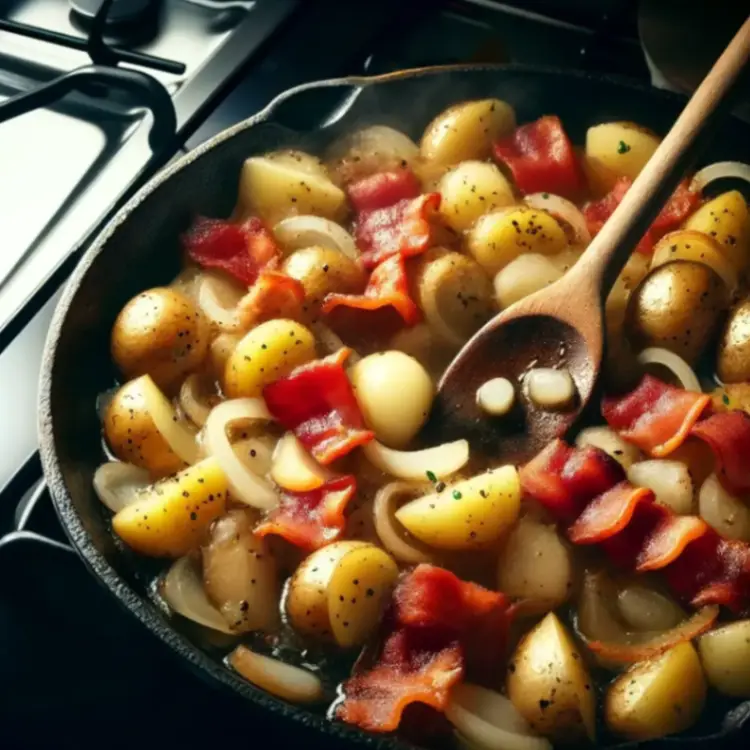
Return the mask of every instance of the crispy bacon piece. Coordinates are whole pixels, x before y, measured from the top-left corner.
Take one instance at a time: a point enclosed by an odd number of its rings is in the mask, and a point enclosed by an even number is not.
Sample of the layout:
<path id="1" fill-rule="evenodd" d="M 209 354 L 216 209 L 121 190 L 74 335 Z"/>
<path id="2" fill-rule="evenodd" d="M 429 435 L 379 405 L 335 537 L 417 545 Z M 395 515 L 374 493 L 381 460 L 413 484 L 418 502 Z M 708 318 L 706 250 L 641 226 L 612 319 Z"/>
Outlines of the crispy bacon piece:
<path id="1" fill-rule="evenodd" d="M 348 475 L 330 480 L 320 487 L 309 492 L 282 492 L 279 504 L 255 530 L 257 535 L 277 534 L 292 544 L 307 551 L 312 551 L 337 540 L 343 532 L 346 524 L 344 512 L 348 503 L 356 491 L 356 481 L 354 476 Z"/>
<path id="2" fill-rule="evenodd" d="M 679 447 L 689 435 L 693 427 L 712 401 L 710 396 L 683 390 L 669 385 L 647 374 L 634 390 L 623 396 L 603 398 L 602 414 L 609 425 L 625 439 L 655 457 L 664 457 Z"/>
<path id="3" fill-rule="evenodd" d="M 422 317 L 417 305 L 410 296 L 404 258 L 402 255 L 395 255 L 380 263 L 371 275 L 363 295 L 340 294 L 334 293 L 327 295 L 321 309 L 325 316 L 341 306 L 365 311 L 373 311 L 385 308 L 393 308 L 407 325 L 415 325 Z"/>
<path id="4" fill-rule="evenodd" d="M 262 392 L 269 411 L 280 424 L 293 432 L 303 445 L 319 463 L 328 464 L 373 439 L 374 433 L 366 429 L 350 382 L 342 365 L 351 353 L 349 348 L 343 348 L 334 354 L 299 367 L 290 374 L 266 386 Z"/>
<path id="5" fill-rule="evenodd" d="M 728 491 L 736 495 L 740 495 L 750 492 L 750 417 L 745 411 L 732 411 L 714 414 L 699 422 L 692 428 L 692 434 L 706 442 L 711 448 L 715 456 L 717 476 Z"/>
<path id="6" fill-rule="evenodd" d="M 263 270 L 259 275 L 247 294 L 242 298 L 238 304 L 237 312 L 242 328 L 248 330 L 255 325 L 276 318 L 281 318 L 297 320 L 301 317 L 305 298 L 305 289 L 299 281 L 279 271 Z"/>
<path id="7" fill-rule="evenodd" d="M 182 244 L 190 258 L 204 268 L 218 268 L 225 271 L 244 284 L 252 285 L 261 270 L 274 267 L 278 261 L 279 249 L 273 236 L 260 219 L 253 217 L 240 224 L 235 224 L 224 220 L 199 217 L 182 237 Z"/>
<path id="8" fill-rule="evenodd" d="M 389 207 L 401 201 L 418 197 L 421 192 L 421 185 L 415 175 L 409 169 L 401 169 L 396 171 L 377 173 L 362 179 L 348 186 L 347 191 L 349 199 L 355 211 L 359 213 L 381 209 Z"/>
<path id="9" fill-rule="evenodd" d="M 652 502 L 654 496 L 651 490 L 635 487 L 627 481 L 622 481 L 593 499 L 585 508 L 574 524 L 568 530 L 568 537 L 575 544 L 589 544 L 600 543 L 614 536 L 630 523 L 641 501 Z"/>
<path id="10" fill-rule="evenodd" d="M 506 599 L 503 595 L 463 581 L 444 569 L 422 564 L 404 575 L 394 591 L 390 608 L 383 623 L 382 646 L 373 666 L 356 674 L 343 684 L 344 700 L 337 710 L 337 718 L 370 731 L 387 732 L 397 729 L 405 708 L 416 701 L 439 710 L 444 709 L 451 688 L 466 674 L 476 680 L 475 668 L 481 660 L 496 676 L 502 673 L 502 665 L 497 659 L 504 658 L 510 617 Z"/>
<path id="11" fill-rule="evenodd" d="M 498 141 L 494 146 L 495 157 L 510 169 L 517 187 L 521 193 L 549 192 L 574 198 L 584 188 L 584 178 L 574 150 L 558 116 L 545 116 L 536 121 L 519 127 L 509 136 Z"/>

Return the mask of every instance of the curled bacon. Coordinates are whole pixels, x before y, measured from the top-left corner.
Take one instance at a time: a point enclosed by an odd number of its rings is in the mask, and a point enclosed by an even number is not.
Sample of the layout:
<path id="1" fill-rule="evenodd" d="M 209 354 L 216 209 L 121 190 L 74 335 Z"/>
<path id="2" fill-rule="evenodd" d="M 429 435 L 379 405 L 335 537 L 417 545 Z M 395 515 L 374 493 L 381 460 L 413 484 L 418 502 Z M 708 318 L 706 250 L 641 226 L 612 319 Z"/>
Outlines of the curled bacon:
<path id="1" fill-rule="evenodd" d="M 319 463 L 328 464 L 373 439 L 374 433 L 366 429 L 350 382 L 342 365 L 351 353 L 349 348 L 342 348 L 333 355 L 299 367 L 290 374 L 266 386 L 262 392 L 269 411 L 280 424 L 293 432 L 302 444 Z"/>
<path id="2" fill-rule="evenodd" d="M 305 289 L 299 281 L 279 271 L 267 270 L 261 272 L 247 294 L 239 301 L 237 310 L 239 319 L 243 329 L 248 330 L 253 326 L 268 320 L 279 318 L 298 320 L 302 314 L 305 297 Z"/>
<path id="3" fill-rule="evenodd" d="M 391 605 L 383 623 L 382 646 L 373 666 L 356 674 L 343 684 L 344 699 L 337 711 L 337 718 L 370 731 L 387 732 L 397 729 L 407 705 L 420 702 L 439 710 L 445 709 L 451 687 L 461 680 L 465 672 L 474 679 L 479 665 L 497 675 L 503 674 L 500 659 L 504 659 L 510 618 L 506 598 L 501 594 L 461 580 L 447 570 L 423 563 L 403 576 L 393 593 Z"/>
<path id="4" fill-rule="evenodd" d="M 330 480 L 317 489 L 306 492 L 282 492 L 279 504 L 255 530 L 257 535 L 277 534 L 292 544 L 305 550 L 312 551 L 339 539 L 343 532 L 346 524 L 344 512 L 348 503 L 356 491 L 356 481 L 354 476 L 348 475 Z"/>
<path id="5" fill-rule="evenodd" d="M 706 442 L 712 449 L 716 460 L 717 476 L 726 489 L 737 496 L 750 491 L 750 417 L 745 411 L 731 411 L 714 414 L 696 424 L 692 430 L 692 434 Z"/>
<path id="6" fill-rule="evenodd" d="M 391 172 L 377 173 L 362 179 L 348 186 L 347 191 L 349 199 L 354 209 L 358 213 L 386 208 L 404 200 L 415 198 L 421 194 L 421 185 L 415 175 L 407 168 Z"/>

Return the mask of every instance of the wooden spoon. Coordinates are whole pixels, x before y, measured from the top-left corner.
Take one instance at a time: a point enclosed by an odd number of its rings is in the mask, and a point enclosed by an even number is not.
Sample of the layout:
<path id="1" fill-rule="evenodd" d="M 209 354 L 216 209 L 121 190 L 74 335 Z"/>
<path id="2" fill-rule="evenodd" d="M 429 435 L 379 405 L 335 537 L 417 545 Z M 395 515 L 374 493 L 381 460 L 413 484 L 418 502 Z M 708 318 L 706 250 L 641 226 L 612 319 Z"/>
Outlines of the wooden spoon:
<path id="1" fill-rule="evenodd" d="M 451 363 L 438 386 L 438 393 L 428 427 L 431 439 L 468 438 L 473 449 L 504 462 L 525 462 L 554 438 L 565 435 L 591 399 L 601 370 L 604 344 L 604 301 L 631 253 L 697 155 L 719 114 L 719 109 L 750 57 L 750 17 L 712 68 L 600 233 L 596 236 L 574 267 L 561 280 L 505 309 L 478 331 Z M 574 406 L 555 412 L 537 407 L 524 393 L 523 382 L 526 372 L 535 367 L 567 368 L 578 390 Z M 486 380 L 503 376 L 516 385 L 516 410 L 505 417 L 490 417 L 476 405 L 476 391 Z"/>

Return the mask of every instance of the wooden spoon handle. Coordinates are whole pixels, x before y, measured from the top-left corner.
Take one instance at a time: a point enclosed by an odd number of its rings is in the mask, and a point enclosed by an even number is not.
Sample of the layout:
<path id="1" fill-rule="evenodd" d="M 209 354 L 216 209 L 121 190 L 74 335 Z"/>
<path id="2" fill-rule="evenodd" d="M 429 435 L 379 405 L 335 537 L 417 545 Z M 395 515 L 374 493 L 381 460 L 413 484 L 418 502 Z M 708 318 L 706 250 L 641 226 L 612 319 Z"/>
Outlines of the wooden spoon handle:
<path id="1" fill-rule="evenodd" d="M 750 57 L 750 18 L 748 18 L 719 58 L 693 95 L 667 135 L 654 153 L 605 225 L 593 240 L 575 267 L 575 272 L 569 275 L 579 282 L 585 277 L 589 283 L 598 285 L 601 296 L 605 298 L 634 249 L 697 155 L 711 124 L 716 120 L 720 104 L 726 100 L 728 94 Z"/>

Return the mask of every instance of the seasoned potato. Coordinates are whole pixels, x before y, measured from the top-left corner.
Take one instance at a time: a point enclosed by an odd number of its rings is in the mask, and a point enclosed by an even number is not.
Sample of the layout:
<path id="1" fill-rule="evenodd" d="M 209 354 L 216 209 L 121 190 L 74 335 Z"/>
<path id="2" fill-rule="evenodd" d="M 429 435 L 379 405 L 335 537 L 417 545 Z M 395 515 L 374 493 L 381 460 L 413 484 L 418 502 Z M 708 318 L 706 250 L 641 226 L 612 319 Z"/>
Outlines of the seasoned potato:
<path id="1" fill-rule="evenodd" d="M 176 290 L 168 288 L 154 288 L 138 295 L 128 302 L 118 316 L 112 329 L 111 344 L 112 357 L 123 374 L 129 379 L 148 373 L 160 388 L 168 389 L 176 385 L 181 378 L 202 364 L 208 350 L 210 327 L 208 322 L 189 298 Z"/>
<path id="2" fill-rule="evenodd" d="M 550 612 L 518 645 L 510 661 L 506 685 L 508 696 L 517 710 L 536 732 L 562 743 L 572 744 L 595 739 L 595 697 L 594 686 L 571 637 L 554 613 Z"/>
<path id="3" fill-rule="evenodd" d="M 398 521 L 417 539 L 437 548 L 454 550 L 475 549 L 495 541 L 511 528 L 519 514 L 521 493 L 518 475 L 514 467 L 504 466 L 454 484 L 442 490 L 416 499 L 403 505 L 395 514 Z"/>
<path id="4" fill-rule="evenodd" d="M 342 218 L 346 211 L 346 195 L 326 176 L 311 173 L 276 160 L 270 160 L 264 157 L 251 157 L 244 162 L 240 175 L 237 206 L 234 216 L 241 218 L 255 214 L 272 225 L 287 216 L 302 214 L 312 214 L 336 220 Z"/>
<path id="5" fill-rule="evenodd" d="M 284 261 L 283 270 L 286 274 L 300 281 L 305 290 L 307 308 L 314 311 L 319 308 L 328 293 L 359 293 L 363 291 L 366 281 L 364 271 L 356 262 L 338 250 L 320 246 L 314 246 L 295 251 Z"/>
<path id="6" fill-rule="evenodd" d="M 543 255 L 554 255 L 560 253 L 568 247 L 568 241 L 565 232 L 559 223 L 548 213 L 541 210 L 520 207 L 512 210 L 497 211 L 481 217 L 467 236 L 467 248 L 471 254 L 487 272 L 493 275 L 524 253 L 537 253 Z"/>
<path id="7" fill-rule="evenodd" d="M 451 107 L 436 117 L 425 130 L 420 145 L 420 149 L 423 159 L 448 166 L 452 166 L 466 160 L 483 159 L 490 157 L 493 142 L 499 138 L 512 132 L 516 125 L 515 112 L 509 104 L 497 99 L 485 99 L 460 103 Z"/>
<path id="8" fill-rule="evenodd" d="M 741 193 L 735 190 L 724 193 L 703 205 L 684 222 L 683 229 L 701 232 L 716 240 L 722 251 L 738 272 L 744 271 L 748 262 L 748 251 L 750 247 L 750 217 L 747 204 Z"/>
<path id="9" fill-rule="evenodd" d="M 540 522 L 530 517 L 524 517 L 512 530 L 504 544 L 498 563 L 498 589 L 507 595 L 524 601 L 526 611 L 543 612 L 556 608 L 568 599 L 573 585 L 573 560 L 569 549 L 563 542 L 555 527 Z"/>
<path id="10" fill-rule="evenodd" d="M 535 253 L 528 253 L 519 256 L 496 274 L 493 285 L 497 303 L 502 310 L 527 296 L 548 286 L 563 277 L 563 273 L 551 258 Z"/>
<path id="11" fill-rule="evenodd" d="M 438 184 L 438 191 L 442 196 L 440 212 L 448 226 L 457 231 L 468 230 L 481 215 L 502 207 L 512 205 L 514 201 L 511 185 L 495 165 L 479 161 L 466 161 L 445 174 Z"/>
<path id="12" fill-rule="evenodd" d="M 297 632 L 325 640 L 334 640 L 342 647 L 362 645 L 377 625 L 380 613 L 398 576 L 398 566 L 387 553 L 375 545 L 356 541 L 344 541 L 331 544 L 313 553 L 299 566 L 290 583 L 286 606 L 290 622 Z"/>
<path id="13" fill-rule="evenodd" d="M 361 412 L 368 427 L 375 432 L 378 440 L 393 448 L 402 448 L 414 438 L 424 423 L 429 413 L 435 389 L 429 374 L 417 360 L 399 351 L 384 351 L 367 356 L 354 365 L 349 374 Z"/>
<path id="14" fill-rule="evenodd" d="M 446 345 L 460 346 L 489 319 L 493 311 L 491 281 L 479 264 L 461 253 L 447 251 L 442 248 L 433 248 L 421 258 L 414 275 L 417 300 L 431 330 Z"/>
<path id="15" fill-rule="evenodd" d="M 673 261 L 651 271 L 631 296 L 626 313 L 626 330 L 631 343 L 640 348 L 659 346 L 674 352 L 690 363 L 695 362 L 712 338 L 721 315 L 727 308 L 729 300 L 727 287 L 718 275 L 706 265 L 689 261 Z"/>
<path id="16" fill-rule="evenodd" d="M 704 705 L 706 694 L 706 683 L 699 657 L 689 641 L 678 645 L 652 660 L 634 665 L 614 681 L 607 692 L 605 703 L 605 720 L 610 730 L 629 739 L 642 741 L 680 732 L 691 726 L 698 718 Z"/>
<path id="17" fill-rule="evenodd" d="M 617 433 L 607 426 L 596 426 L 583 429 L 577 437 L 575 443 L 577 447 L 592 446 L 598 448 L 620 463 L 626 471 L 634 463 L 642 459 L 642 454 L 637 447 L 621 438 Z"/>
<path id="18" fill-rule="evenodd" d="M 750 413 L 750 383 L 745 382 L 741 383 L 730 383 L 716 389 L 712 393 L 712 404 L 714 409 L 718 411 L 725 411 L 735 409 L 740 409 Z M 706 446 L 702 441 L 696 441 L 696 444 Z M 710 465 L 709 474 L 713 469 L 713 460 Z M 710 457 L 713 458 L 713 453 L 709 450 Z"/>
<path id="19" fill-rule="evenodd" d="M 301 151 L 293 149 L 284 149 L 265 154 L 264 158 L 282 166 L 310 175 L 327 178 L 328 174 L 326 168 L 321 159 L 311 154 Z"/>
<path id="20" fill-rule="evenodd" d="M 314 359 L 316 355 L 315 340 L 312 333 L 305 327 L 294 321 L 279 319 L 274 319 L 261 324 L 243 337 L 227 359 L 224 378 L 225 394 L 230 398 L 260 396 L 264 386 L 290 373 L 293 369 Z"/>
<path id="21" fill-rule="evenodd" d="M 275 561 L 266 541 L 253 533 L 253 528 L 257 520 L 257 514 L 249 509 L 232 510 L 213 524 L 207 543 L 202 547 L 203 579 L 206 593 L 234 632 L 246 632 L 259 630 L 270 632 L 279 624 L 278 600 L 280 588 Z"/>
<path id="22" fill-rule="evenodd" d="M 192 550 L 201 543 L 211 523 L 225 512 L 227 492 L 227 480 L 216 458 L 210 457 L 185 469 L 175 476 L 158 483 L 142 493 L 137 501 L 117 513 L 112 520 L 113 530 L 126 544 L 140 554 L 158 557 L 178 557 Z"/>
<path id="23" fill-rule="evenodd" d="M 609 192 L 619 177 L 627 177 L 634 180 L 659 145 L 660 139 L 649 131 L 633 123 L 625 122 L 613 122 L 594 126 L 588 129 L 586 137 L 585 156 L 586 168 L 595 190 L 599 192 Z"/>
<path id="24" fill-rule="evenodd" d="M 701 485 L 698 500 L 698 512 L 701 517 L 724 538 L 750 542 L 750 507 L 739 497 L 734 496 L 723 487 L 716 473 L 711 473 Z"/>
<path id="25" fill-rule="evenodd" d="M 698 647 L 703 667 L 709 684 L 720 692 L 726 695 L 745 698 L 750 697 L 750 620 L 741 620 L 713 630 L 699 638 Z"/>
<path id="26" fill-rule="evenodd" d="M 698 262 L 710 266 L 722 279 L 731 292 L 737 287 L 738 279 L 737 271 L 731 262 L 726 256 L 717 242 L 709 235 L 696 231 L 683 229 L 667 234 L 655 245 L 650 268 L 655 268 L 673 260 L 682 260 Z"/>
<path id="27" fill-rule="evenodd" d="M 153 407 L 155 401 L 161 403 L 165 400 L 149 376 L 145 375 L 127 383 L 117 391 L 107 407 L 104 418 L 104 427 L 105 437 L 110 448 L 118 459 L 148 469 L 151 475 L 158 478 L 175 472 L 184 467 L 185 463 L 169 444 L 154 420 Z M 172 409 L 170 419 L 176 418 Z"/>
<path id="28" fill-rule="evenodd" d="M 719 342 L 716 369 L 720 379 L 725 383 L 738 383 L 750 381 L 750 298 L 745 298 L 730 311 Z"/>

